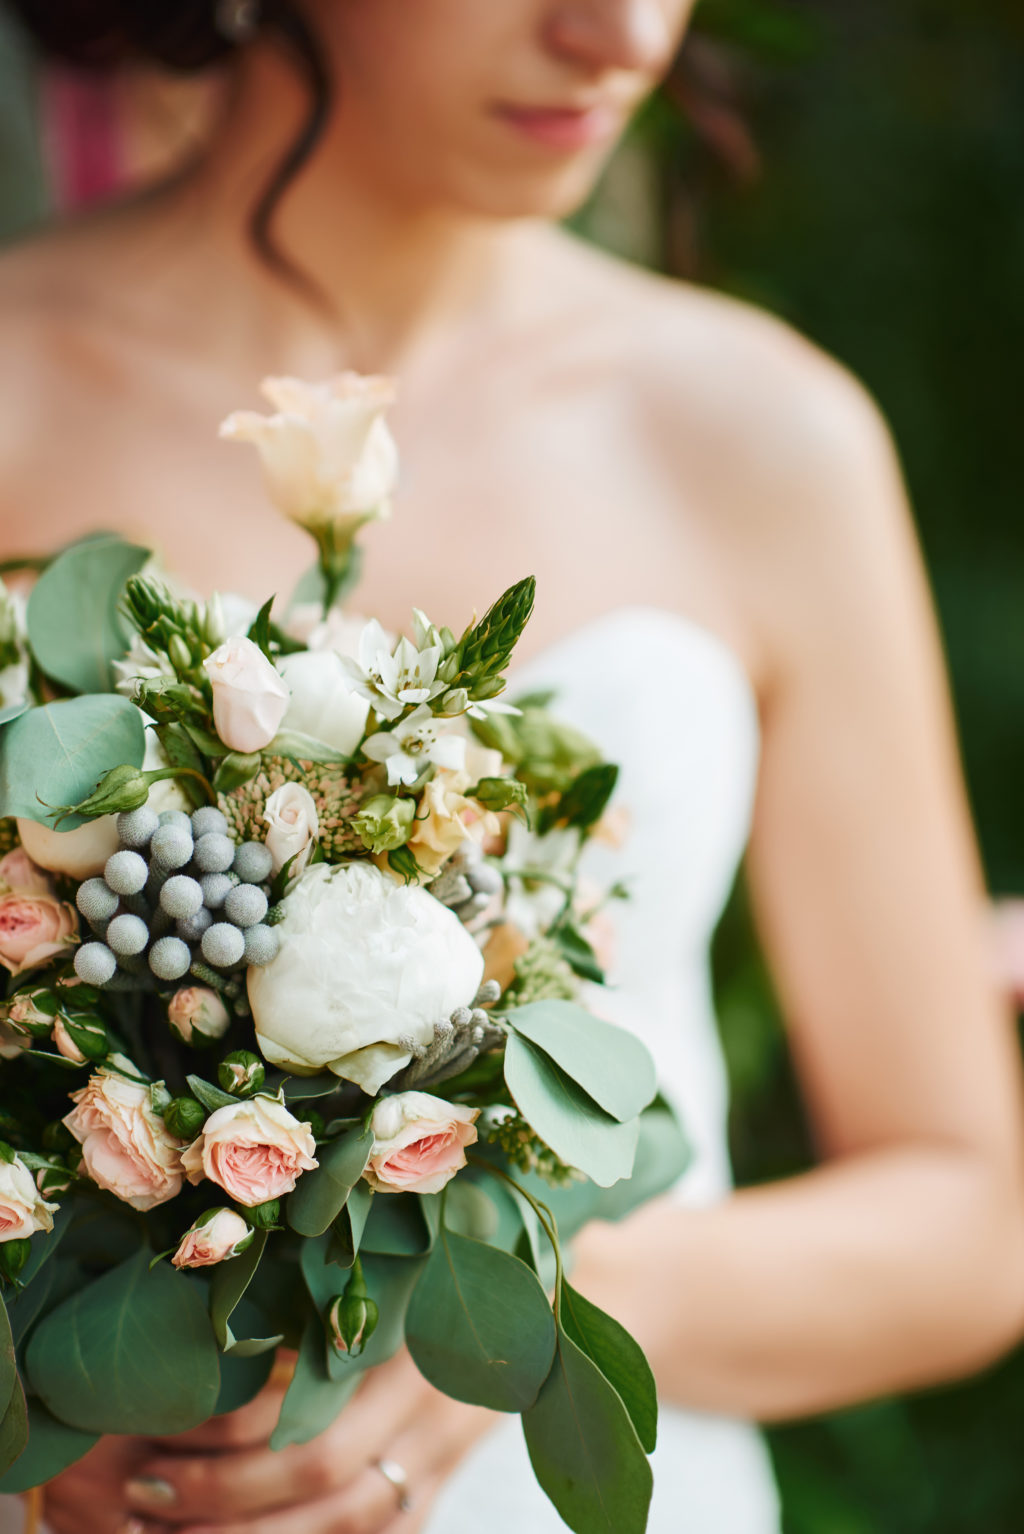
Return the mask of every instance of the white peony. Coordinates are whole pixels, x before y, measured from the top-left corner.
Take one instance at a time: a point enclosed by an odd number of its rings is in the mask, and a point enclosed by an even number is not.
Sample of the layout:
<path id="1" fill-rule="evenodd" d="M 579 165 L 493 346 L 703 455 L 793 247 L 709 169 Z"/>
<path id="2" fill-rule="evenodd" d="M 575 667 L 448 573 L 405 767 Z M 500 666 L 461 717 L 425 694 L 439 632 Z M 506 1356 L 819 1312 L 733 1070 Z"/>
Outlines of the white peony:
<path id="1" fill-rule="evenodd" d="M 366 521 L 387 517 L 398 470 L 397 448 L 383 416 L 396 394 L 391 379 L 348 372 L 316 385 L 285 377 L 266 378 L 260 387 L 278 413 L 267 417 L 251 411 L 234 412 L 219 428 L 223 439 L 253 443 L 259 451 L 270 496 L 281 511 L 312 531 L 332 527 L 342 537 Z"/>
<path id="2" fill-rule="evenodd" d="M 281 658 L 277 667 L 291 696 L 282 726 L 283 731 L 294 731 L 310 736 L 347 755 L 352 754 L 362 738 L 368 713 L 368 704 L 353 691 L 339 655 L 332 650 L 294 652 Z"/>
<path id="3" fill-rule="evenodd" d="M 269 1063 L 303 1075 L 327 1068 L 373 1094 L 412 1058 L 413 1046 L 430 1043 L 435 1025 L 447 1019 L 455 1008 L 473 1003 L 483 974 L 482 954 L 457 917 L 423 888 L 402 886 L 371 864 L 356 862 L 345 865 L 314 864 L 290 889 L 284 901 L 285 917 L 275 929 L 282 939 L 279 954 L 270 964 L 248 970 L 248 989 L 259 1046 Z"/>

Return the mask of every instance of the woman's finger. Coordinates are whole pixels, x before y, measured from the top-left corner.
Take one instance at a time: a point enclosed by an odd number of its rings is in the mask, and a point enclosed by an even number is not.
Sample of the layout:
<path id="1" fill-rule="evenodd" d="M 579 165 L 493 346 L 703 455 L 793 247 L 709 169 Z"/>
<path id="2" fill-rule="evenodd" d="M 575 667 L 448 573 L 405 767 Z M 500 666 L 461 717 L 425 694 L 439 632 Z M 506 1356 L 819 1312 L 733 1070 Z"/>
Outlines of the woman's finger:
<path id="1" fill-rule="evenodd" d="M 398 1503 L 397 1489 L 377 1470 L 368 1466 L 350 1485 L 325 1497 L 269 1512 L 255 1519 L 235 1517 L 231 1522 L 205 1522 L 186 1525 L 179 1534 L 378 1534 L 394 1520 Z"/>
<path id="2" fill-rule="evenodd" d="M 284 1383 L 272 1383 L 265 1386 L 256 1397 L 235 1411 L 212 1418 L 198 1427 L 183 1433 L 151 1440 L 149 1453 L 170 1454 L 214 1451 L 250 1447 L 267 1441 L 277 1422 L 286 1387 Z"/>

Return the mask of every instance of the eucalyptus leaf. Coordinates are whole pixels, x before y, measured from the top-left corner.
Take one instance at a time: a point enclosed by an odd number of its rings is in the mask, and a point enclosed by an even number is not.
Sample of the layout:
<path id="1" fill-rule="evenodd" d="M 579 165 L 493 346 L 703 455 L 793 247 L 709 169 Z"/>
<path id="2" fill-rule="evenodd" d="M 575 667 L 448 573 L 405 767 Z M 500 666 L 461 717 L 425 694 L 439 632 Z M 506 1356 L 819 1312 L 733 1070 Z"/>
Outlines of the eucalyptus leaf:
<path id="1" fill-rule="evenodd" d="M 460 1236 L 443 1228 L 412 1296 L 406 1320 L 406 1341 L 415 1364 L 431 1384 L 454 1398 L 500 1411 L 522 1412 L 533 1403 L 550 1368 L 555 1344 L 555 1327 L 548 1300 L 535 1273 L 517 1258 L 485 1243 Z"/>
<path id="2" fill-rule="evenodd" d="M 0 728 L 25 712 L 32 706 L 26 698 L 7 705 L 0 710 Z"/>
<path id="3" fill-rule="evenodd" d="M 195 1074 L 189 1074 L 186 1079 L 194 1097 L 211 1113 L 223 1107 L 237 1106 L 239 1099 Z"/>
<path id="4" fill-rule="evenodd" d="M 590 1011 L 572 1002 L 551 999 L 535 1002 L 508 1012 L 508 1025 L 547 1054 L 600 1108 L 622 1123 L 635 1119 L 654 1098 L 657 1088 L 655 1068 L 650 1052 L 635 1034 L 595 1017 Z"/>
<path id="5" fill-rule="evenodd" d="M 644 1534 L 653 1484 L 651 1467 L 622 1400 L 597 1367 L 562 1330 L 558 1335 L 555 1361 L 534 1405 L 523 1414 L 523 1428 L 530 1459 L 538 1482 L 568 1527 L 578 1534 Z"/>
<path id="6" fill-rule="evenodd" d="M 504 1064 L 505 1079 L 517 1107 L 536 1133 L 566 1164 L 580 1170 L 603 1188 L 631 1175 L 639 1132 L 636 1119 L 623 1125 L 597 1105 L 545 1052 L 513 1030 L 508 1035 Z"/>
<path id="7" fill-rule="evenodd" d="M 98 1435 L 71 1427 L 54 1417 L 36 1396 L 29 1396 L 27 1400 L 28 1442 L 22 1453 L 0 1479 L 0 1495 L 16 1495 L 53 1478 L 78 1460 L 98 1442 Z"/>
<path id="8" fill-rule="evenodd" d="M 344 764 L 350 761 L 350 757 L 314 737 L 295 731 L 280 732 L 264 749 L 264 755 L 288 758 L 295 761 L 306 761 L 322 764 Z"/>
<path id="9" fill-rule="evenodd" d="M 52 825 L 54 809 L 86 799 L 106 772 L 119 765 L 141 766 L 145 745 L 143 718 L 130 700 L 113 693 L 65 699 L 26 711 L 0 731 L 0 816 L 19 816 Z M 61 823 L 61 830 L 69 830 L 82 823 L 82 816 L 67 816 Z"/>
<path id="10" fill-rule="evenodd" d="M 6 1306 L 0 1297 L 0 1411 L 4 1411 L 9 1404 L 18 1378 L 18 1370 L 11 1325 Z"/>
<path id="11" fill-rule="evenodd" d="M 220 1361 L 221 1384 L 214 1411 L 214 1415 L 222 1415 L 237 1410 L 255 1397 L 267 1382 L 275 1363 L 275 1350 L 271 1348 L 257 1355 L 246 1355 L 236 1351 L 222 1357 Z M 255 1330 L 260 1327 L 259 1313 L 243 1299 L 237 1313 L 245 1328 Z"/>
<path id="12" fill-rule="evenodd" d="M 378 1194 L 372 1198 L 361 1241 L 361 1250 L 396 1256 L 416 1256 L 428 1251 L 433 1243 L 433 1233 L 426 1219 L 417 1194 Z"/>
<path id="13" fill-rule="evenodd" d="M 647 1359 L 639 1345 L 620 1323 L 597 1307 L 562 1280 L 560 1314 L 564 1333 L 589 1357 L 620 1396 L 646 1453 L 651 1454 L 656 1446 L 658 1405 L 655 1381 Z"/>
<path id="14" fill-rule="evenodd" d="M 209 1314 L 218 1346 L 225 1351 L 235 1349 L 236 1339 L 229 1323 L 232 1315 L 248 1287 L 259 1265 L 268 1237 L 267 1230 L 257 1230 L 250 1244 L 241 1254 L 217 1265 L 212 1278 L 210 1288 Z"/>
<path id="15" fill-rule="evenodd" d="M 69 1297 L 36 1326 L 25 1352 L 30 1384 L 52 1412 L 74 1427 L 104 1433 L 174 1434 L 198 1425 L 213 1412 L 220 1387 L 216 1342 L 199 1286 L 164 1262 L 150 1268 L 150 1253 L 144 1249 Z"/>
<path id="16" fill-rule="evenodd" d="M 427 1260 L 423 1257 L 403 1258 L 367 1253 L 361 1256 L 364 1278 L 368 1292 L 379 1308 L 378 1324 L 358 1360 L 364 1368 L 370 1368 L 387 1360 L 402 1346 L 406 1319 L 410 1301 Z"/>
<path id="17" fill-rule="evenodd" d="M 599 1191 L 590 1216 L 609 1221 L 616 1221 L 626 1217 L 642 1204 L 665 1192 L 677 1182 L 686 1169 L 691 1157 L 690 1146 L 675 1115 L 667 1109 L 655 1107 L 644 1112 L 638 1120 L 639 1134 L 637 1151 L 632 1175 L 610 1188 Z"/>
<path id="18" fill-rule="evenodd" d="M 358 1252 L 361 1246 L 362 1238 L 374 1201 L 377 1196 L 365 1181 L 359 1180 L 353 1188 L 346 1204 L 346 1208 L 350 1223 L 354 1251 Z"/>
<path id="19" fill-rule="evenodd" d="M 326 1370 L 322 1324 L 316 1314 L 310 1314 L 305 1325 L 292 1379 L 285 1394 L 278 1420 L 270 1440 L 271 1449 L 276 1450 L 310 1441 L 331 1425 L 361 1382 L 364 1370 L 351 1370 L 343 1380 L 332 1380 Z"/>
<path id="20" fill-rule="evenodd" d="M 18 1459 L 27 1445 L 28 1437 L 28 1423 L 26 1397 L 20 1379 L 16 1378 L 11 1396 L 0 1424 L 0 1475 L 6 1473 Z"/>
<path id="21" fill-rule="evenodd" d="M 260 770 L 262 758 L 259 753 L 248 753 L 230 752 L 221 758 L 212 781 L 213 788 L 219 794 L 228 794 L 250 782 Z"/>
<path id="22" fill-rule="evenodd" d="M 318 1168 L 303 1174 L 286 1202 L 287 1221 L 298 1234 L 309 1237 L 319 1236 L 325 1232 L 340 1212 L 369 1160 L 373 1142 L 372 1131 L 357 1124 L 334 1140 L 317 1148 Z"/>
<path id="23" fill-rule="evenodd" d="M 27 628 L 30 647 L 43 672 L 75 693 L 91 694 L 107 692 L 112 686 L 111 662 L 124 654 L 130 642 L 131 630 L 118 609 L 126 579 L 140 570 L 150 555 L 146 549 L 109 536 L 75 544 L 58 555 L 35 582 L 27 605 Z"/>
<path id="24" fill-rule="evenodd" d="M 307 1077 L 287 1076 L 283 1079 L 282 1086 L 285 1099 L 288 1103 L 327 1096 L 340 1090 L 345 1085 L 334 1073 L 322 1073 L 317 1075 Z M 351 1123 L 356 1124 L 358 1120 L 352 1119 Z"/>

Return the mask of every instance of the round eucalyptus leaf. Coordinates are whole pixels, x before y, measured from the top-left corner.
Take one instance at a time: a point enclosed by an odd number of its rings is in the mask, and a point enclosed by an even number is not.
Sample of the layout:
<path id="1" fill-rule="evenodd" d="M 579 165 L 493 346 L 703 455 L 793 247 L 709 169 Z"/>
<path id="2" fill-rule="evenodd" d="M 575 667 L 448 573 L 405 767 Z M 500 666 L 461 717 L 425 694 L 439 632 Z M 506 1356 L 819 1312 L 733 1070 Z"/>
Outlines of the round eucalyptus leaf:
<path id="1" fill-rule="evenodd" d="M 28 639 L 36 660 L 46 674 L 75 693 L 104 693 L 112 687 L 111 662 L 124 654 L 130 642 L 131 630 L 118 608 L 127 578 L 140 570 L 149 557 L 149 551 L 108 534 L 79 542 L 61 552 L 38 578 L 30 594 L 27 610 Z"/>
<path id="2" fill-rule="evenodd" d="M 538 1135 L 566 1164 L 583 1172 L 601 1187 L 608 1187 L 632 1173 L 638 1135 L 637 1119 L 624 1125 L 600 1108 L 545 1052 L 517 1033 L 510 1032 L 506 1045 L 504 1067 L 506 1083 L 519 1110 Z"/>

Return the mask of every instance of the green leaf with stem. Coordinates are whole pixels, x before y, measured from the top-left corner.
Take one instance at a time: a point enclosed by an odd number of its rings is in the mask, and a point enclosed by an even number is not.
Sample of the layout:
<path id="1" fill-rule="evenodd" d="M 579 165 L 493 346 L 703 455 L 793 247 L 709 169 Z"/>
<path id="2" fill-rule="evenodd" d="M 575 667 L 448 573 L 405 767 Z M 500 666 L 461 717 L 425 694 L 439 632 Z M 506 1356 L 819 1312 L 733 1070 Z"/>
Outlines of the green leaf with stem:
<path id="1" fill-rule="evenodd" d="M 236 1339 L 230 1325 L 231 1317 L 254 1277 L 267 1243 L 269 1232 L 258 1229 L 248 1247 L 238 1256 L 218 1264 L 211 1279 L 209 1313 L 218 1345 L 225 1353 L 235 1347 Z"/>
<path id="2" fill-rule="evenodd" d="M 318 1146 L 318 1168 L 303 1174 L 287 1201 L 286 1212 L 289 1225 L 300 1235 L 313 1237 L 322 1235 L 337 1217 L 366 1166 L 372 1149 L 373 1137 L 370 1127 L 358 1123 L 331 1142 Z"/>
<path id="3" fill-rule="evenodd" d="M 27 629 L 32 652 L 45 674 L 73 692 L 84 694 L 106 693 L 112 686 L 111 662 L 125 654 L 130 638 L 118 607 L 126 583 L 147 561 L 150 551 L 109 535 L 74 544 L 57 556 L 34 584 L 27 607 Z"/>
<path id="4" fill-rule="evenodd" d="M 66 699 L 28 710 L 0 730 L 0 817 L 19 816 L 51 825 L 55 808 L 84 800 L 109 770 L 120 765 L 141 766 L 145 749 L 144 726 L 138 710 L 127 698 L 108 693 Z M 68 817 L 61 828 L 68 830 L 81 823 L 80 817 Z"/>
<path id="5" fill-rule="evenodd" d="M 28 1444 L 5 1474 L 0 1477 L 0 1495 L 16 1495 L 50 1480 L 81 1458 L 98 1442 L 99 1435 L 71 1427 L 52 1415 L 36 1396 L 28 1396 L 27 1401 L 28 1429 Z"/>
<path id="6" fill-rule="evenodd" d="M 504 1065 L 505 1079 L 514 1102 L 541 1140 L 568 1166 L 580 1170 L 600 1186 L 607 1187 L 632 1173 L 639 1130 L 636 1120 L 623 1124 L 606 1112 L 543 1051 L 526 1038 L 510 1030 L 505 1050 Z"/>
<path id="7" fill-rule="evenodd" d="M 534 1002 L 508 1012 L 506 1020 L 510 1028 L 544 1052 L 595 1104 L 623 1124 L 636 1118 L 653 1099 L 657 1089 L 656 1071 L 649 1050 L 635 1034 L 602 1020 L 577 1003 L 554 999 Z M 546 1138 L 538 1126 L 534 1126 L 542 1138 Z"/>

